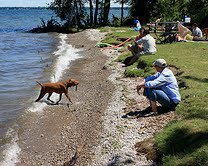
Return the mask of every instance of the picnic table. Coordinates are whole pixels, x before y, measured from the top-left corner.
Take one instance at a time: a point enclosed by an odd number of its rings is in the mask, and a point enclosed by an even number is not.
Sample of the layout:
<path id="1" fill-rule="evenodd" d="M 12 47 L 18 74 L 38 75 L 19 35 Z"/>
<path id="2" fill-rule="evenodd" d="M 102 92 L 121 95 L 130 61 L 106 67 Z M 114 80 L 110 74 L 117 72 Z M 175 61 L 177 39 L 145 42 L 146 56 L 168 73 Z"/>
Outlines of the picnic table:
<path id="1" fill-rule="evenodd" d="M 155 24 L 154 28 L 154 32 L 158 41 L 162 44 L 166 43 L 170 43 L 175 42 L 178 29 L 177 31 L 177 22 L 171 22 L 167 21 L 165 22 L 160 22 Z"/>

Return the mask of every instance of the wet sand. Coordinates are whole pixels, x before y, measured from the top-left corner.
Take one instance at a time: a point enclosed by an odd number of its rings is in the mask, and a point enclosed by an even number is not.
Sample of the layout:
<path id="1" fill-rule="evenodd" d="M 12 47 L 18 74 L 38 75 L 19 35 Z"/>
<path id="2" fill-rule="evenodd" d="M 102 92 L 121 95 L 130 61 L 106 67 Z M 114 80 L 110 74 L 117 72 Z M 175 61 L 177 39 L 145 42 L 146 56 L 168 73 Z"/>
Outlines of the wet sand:
<path id="1" fill-rule="evenodd" d="M 20 133 L 19 145 L 21 149 L 20 162 L 21 163 L 16 165 L 63 165 L 63 163 L 71 158 L 75 152 L 75 148 L 83 143 L 86 145 L 84 151 L 84 159 L 81 155 L 78 165 L 86 165 L 90 160 L 90 149 L 98 143 L 99 137 L 99 133 L 102 129 L 101 117 L 105 110 L 111 97 L 114 87 L 107 79 L 111 72 L 110 70 L 103 70 L 102 68 L 108 58 L 101 52 L 99 48 L 95 48 L 96 41 L 89 40 L 85 32 L 81 32 L 77 34 L 69 35 L 69 43 L 76 47 L 83 47 L 84 51 L 80 52 L 83 57 L 73 62 L 69 70 L 65 74 L 63 79 L 72 78 L 78 79 L 80 83 L 78 87 L 78 91 L 76 91 L 72 88 L 69 89 L 69 94 L 74 104 L 67 105 L 68 102 L 64 96 L 63 99 L 58 106 L 47 106 L 42 113 L 31 113 L 27 114 L 27 120 L 23 122 L 25 127 L 22 129 L 23 133 Z"/>

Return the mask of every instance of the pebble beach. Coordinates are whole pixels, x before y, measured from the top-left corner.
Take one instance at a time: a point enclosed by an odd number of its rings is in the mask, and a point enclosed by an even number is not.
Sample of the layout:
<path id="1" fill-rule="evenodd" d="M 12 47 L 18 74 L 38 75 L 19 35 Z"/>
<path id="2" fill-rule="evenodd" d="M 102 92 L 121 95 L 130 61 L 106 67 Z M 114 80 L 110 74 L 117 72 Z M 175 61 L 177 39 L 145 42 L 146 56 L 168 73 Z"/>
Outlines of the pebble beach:
<path id="1" fill-rule="evenodd" d="M 100 48 L 96 47 L 96 43 L 100 41 L 104 38 L 106 33 L 102 33 L 95 29 L 91 29 L 81 32 L 67 35 L 68 42 L 75 48 L 82 48 L 80 52 L 81 58 L 73 61 L 71 66 L 65 73 L 62 80 L 73 78 L 80 82 L 77 92 L 73 88 L 69 88 L 69 95 L 74 103 L 69 105 L 67 100 L 64 96 L 59 105 L 48 105 L 40 112 L 36 113 L 30 112 L 19 119 L 17 123 L 21 123 L 23 127 L 18 131 L 19 139 L 17 142 L 21 150 L 16 163 L 17 166 L 59 166 L 63 165 L 72 159 L 76 152 L 77 148 L 81 148 L 79 155 L 76 161 L 75 165 L 80 166 L 133 166 L 154 165 L 155 163 L 147 157 L 147 153 L 139 153 L 136 144 L 146 139 L 152 138 L 158 132 L 170 121 L 176 118 L 175 112 L 170 112 L 156 116 L 133 118 L 123 118 L 129 112 L 141 111 L 148 107 L 148 102 L 145 97 L 137 94 L 136 89 L 137 82 L 139 78 L 128 78 L 124 77 L 124 68 L 121 63 L 117 62 L 116 59 L 119 55 L 117 51 L 110 49 Z"/>

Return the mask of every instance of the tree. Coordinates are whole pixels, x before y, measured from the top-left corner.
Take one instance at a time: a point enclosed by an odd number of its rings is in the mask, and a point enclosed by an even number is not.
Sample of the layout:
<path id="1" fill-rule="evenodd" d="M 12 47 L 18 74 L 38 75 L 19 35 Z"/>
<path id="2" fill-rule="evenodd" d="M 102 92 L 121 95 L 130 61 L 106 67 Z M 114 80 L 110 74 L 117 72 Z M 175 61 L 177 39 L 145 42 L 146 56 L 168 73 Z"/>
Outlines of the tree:
<path id="1" fill-rule="evenodd" d="M 95 0 L 95 6 L 94 19 L 94 25 L 97 25 L 97 20 L 98 12 L 99 4 L 99 0 Z"/>
<path id="2" fill-rule="evenodd" d="M 121 26 L 123 24 L 123 20 L 124 10 L 124 4 L 128 4 L 129 2 L 129 0 L 117 0 L 114 2 L 121 4 Z"/>
<path id="3" fill-rule="evenodd" d="M 206 0 L 157 0 L 157 2 L 152 13 L 155 13 L 152 15 L 158 15 L 162 16 L 165 20 L 181 21 L 184 17 L 186 15 L 190 17 L 192 22 L 196 22 L 199 24 L 208 26 L 208 1 Z"/>
<path id="4" fill-rule="evenodd" d="M 92 0 L 89 0 L 90 10 L 90 24 L 92 27 L 93 23 L 93 4 Z"/>
<path id="5" fill-rule="evenodd" d="M 131 8 L 130 10 L 132 17 L 136 18 L 137 17 L 138 17 L 140 22 L 143 23 L 149 22 L 151 15 L 152 12 L 157 1 L 158 0 L 131 0 L 130 4 Z"/>
<path id="6" fill-rule="evenodd" d="M 103 14 L 104 18 L 103 16 L 104 19 L 103 21 L 105 22 L 103 22 L 105 26 L 106 25 L 108 21 L 109 12 L 110 8 L 110 0 L 104 0 L 104 6 L 103 4 L 104 10 L 104 14 L 103 12 L 104 16 Z"/>
<path id="7" fill-rule="evenodd" d="M 54 10 L 56 14 L 62 21 L 66 21 L 65 24 L 66 25 L 70 27 L 75 27 L 82 28 L 83 26 L 83 22 L 85 22 L 85 17 L 84 19 L 85 11 L 84 5 L 85 1 L 81 0 L 54 0 L 50 5 L 50 9 Z"/>
<path id="8" fill-rule="evenodd" d="M 165 20 L 178 21 L 178 20 L 181 21 L 185 15 L 187 15 L 188 10 L 187 5 L 187 4 L 189 0 L 158 0 L 158 2 L 156 4 L 155 12 L 157 15 L 161 15 Z M 156 11 L 157 8 L 157 12 Z"/>
<path id="9" fill-rule="evenodd" d="M 197 23 L 202 25 L 200 26 L 203 26 L 208 27 L 208 1 L 206 0 L 200 0 L 194 1 L 196 0 L 190 0 L 189 4 L 188 2 L 188 12 L 189 10 L 188 14 L 191 18 L 192 22 L 196 22 Z"/>

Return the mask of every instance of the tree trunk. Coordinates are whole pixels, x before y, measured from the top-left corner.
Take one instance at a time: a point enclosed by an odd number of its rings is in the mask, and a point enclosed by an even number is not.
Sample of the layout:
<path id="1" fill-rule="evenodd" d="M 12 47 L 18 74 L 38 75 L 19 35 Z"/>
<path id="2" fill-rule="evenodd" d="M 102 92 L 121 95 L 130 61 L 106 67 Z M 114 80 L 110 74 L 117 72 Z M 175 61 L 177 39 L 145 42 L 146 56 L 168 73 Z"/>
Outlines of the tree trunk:
<path id="1" fill-rule="evenodd" d="M 94 19 L 94 25 L 97 25 L 97 21 L 98 11 L 99 4 L 99 0 L 96 0 L 95 8 Z"/>
<path id="2" fill-rule="evenodd" d="M 121 26 L 123 24 L 123 20 L 124 10 L 124 0 L 122 0 L 121 3 Z"/>
<path id="3" fill-rule="evenodd" d="M 90 24 L 92 27 L 93 21 L 93 5 L 92 0 L 89 0 L 90 6 Z"/>
<path id="4" fill-rule="evenodd" d="M 110 0 L 105 0 L 104 5 L 104 25 L 106 25 L 108 21 L 109 12 L 110 8 Z"/>

